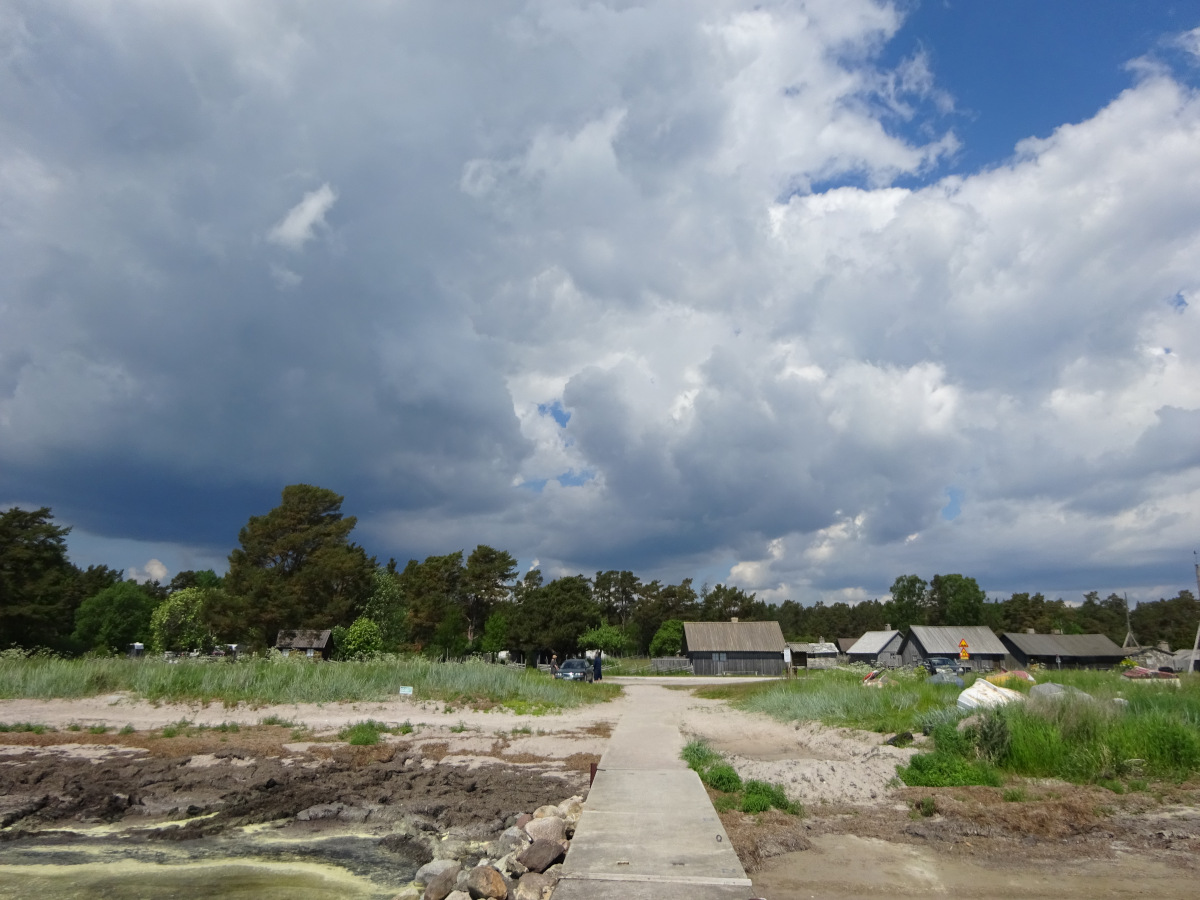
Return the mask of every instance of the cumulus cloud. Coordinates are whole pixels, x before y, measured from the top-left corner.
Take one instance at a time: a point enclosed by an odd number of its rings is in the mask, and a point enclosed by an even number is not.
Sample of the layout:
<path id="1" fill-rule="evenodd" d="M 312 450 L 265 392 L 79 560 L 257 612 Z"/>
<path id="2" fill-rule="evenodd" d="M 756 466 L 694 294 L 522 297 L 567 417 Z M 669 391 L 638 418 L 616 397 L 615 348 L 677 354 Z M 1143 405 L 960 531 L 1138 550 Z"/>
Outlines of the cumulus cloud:
<path id="1" fill-rule="evenodd" d="M 299 251 L 307 241 L 313 239 L 316 228 L 325 226 L 325 217 L 337 199 L 337 195 L 328 184 L 323 184 L 319 189 L 305 193 L 304 197 L 267 233 L 268 240 L 289 250 Z"/>
<path id="2" fill-rule="evenodd" d="M 490 542 L 557 574 L 621 566 L 651 577 L 728 579 L 777 601 L 876 597 L 902 572 L 968 572 L 990 589 L 1157 588 L 1200 527 L 1200 373 L 1196 294 L 1200 289 L 1200 100 L 1162 67 L 1145 71 L 1093 116 L 1023 143 L 985 170 L 946 175 L 959 141 L 946 121 L 955 101 L 919 48 L 881 62 L 903 21 L 895 6 L 864 0 L 690 5 L 664 0 L 645 4 L 501 3 L 452 16 L 413 6 L 184 3 L 125 7 L 10 4 L 0 89 L 0 496 L 36 497 L 91 534 L 178 544 L 221 560 L 248 517 L 270 509 L 284 483 L 307 480 L 342 492 L 371 553 L 403 559 Z"/>
<path id="3" fill-rule="evenodd" d="M 169 574 L 168 568 L 159 560 L 155 558 L 150 558 L 143 567 L 130 567 L 127 573 L 129 579 L 142 583 L 153 581 L 164 582 Z"/>

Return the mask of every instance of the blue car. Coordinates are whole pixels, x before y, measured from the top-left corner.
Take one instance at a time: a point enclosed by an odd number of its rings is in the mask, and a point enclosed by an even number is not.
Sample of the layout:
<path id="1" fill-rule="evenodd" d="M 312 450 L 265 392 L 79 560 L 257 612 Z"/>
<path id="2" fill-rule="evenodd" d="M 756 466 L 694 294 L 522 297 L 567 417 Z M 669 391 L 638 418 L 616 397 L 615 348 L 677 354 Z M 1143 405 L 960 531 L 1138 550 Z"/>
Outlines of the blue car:
<path id="1" fill-rule="evenodd" d="M 567 659 L 561 665 L 555 677 L 562 680 L 592 682 L 593 678 L 592 665 L 585 659 Z"/>

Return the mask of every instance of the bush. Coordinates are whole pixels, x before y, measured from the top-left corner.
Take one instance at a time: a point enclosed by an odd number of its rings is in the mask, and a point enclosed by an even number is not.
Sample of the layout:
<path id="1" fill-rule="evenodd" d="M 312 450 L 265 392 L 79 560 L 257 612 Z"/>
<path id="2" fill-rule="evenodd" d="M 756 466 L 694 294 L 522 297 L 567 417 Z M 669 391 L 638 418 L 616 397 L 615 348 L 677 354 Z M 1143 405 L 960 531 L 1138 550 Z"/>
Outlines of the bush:
<path id="1" fill-rule="evenodd" d="M 349 627 L 342 638 L 342 642 L 339 648 L 347 659 L 361 659 L 369 657 L 380 652 L 383 645 L 383 637 L 379 626 L 373 621 L 364 617 L 359 617 Z"/>
<path id="2" fill-rule="evenodd" d="M 740 777 L 730 764 L 722 762 L 714 765 L 701 774 L 702 780 L 711 788 L 728 793 L 741 790 L 742 782 Z"/>
<path id="3" fill-rule="evenodd" d="M 359 722 L 342 729 L 338 734 L 339 739 L 346 741 L 351 745 L 360 746 L 374 745 L 379 743 L 381 734 L 389 730 L 387 726 L 373 720 Z"/>

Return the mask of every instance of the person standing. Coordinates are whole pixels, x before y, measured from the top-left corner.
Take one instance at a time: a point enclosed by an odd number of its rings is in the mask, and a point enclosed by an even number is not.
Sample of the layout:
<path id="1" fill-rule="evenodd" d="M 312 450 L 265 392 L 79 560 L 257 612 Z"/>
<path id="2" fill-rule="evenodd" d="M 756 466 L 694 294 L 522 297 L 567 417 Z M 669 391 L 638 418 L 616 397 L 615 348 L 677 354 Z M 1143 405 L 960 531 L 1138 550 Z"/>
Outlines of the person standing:
<path id="1" fill-rule="evenodd" d="M 593 660 L 593 682 L 602 680 L 602 664 L 601 659 L 602 651 L 598 648 L 595 652 Z"/>
<path id="2" fill-rule="evenodd" d="M 556 654 L 552 654 L 550 666 L 550 673 L 552 677 L 557 677 L 559 672 L 559 666 Z"/>

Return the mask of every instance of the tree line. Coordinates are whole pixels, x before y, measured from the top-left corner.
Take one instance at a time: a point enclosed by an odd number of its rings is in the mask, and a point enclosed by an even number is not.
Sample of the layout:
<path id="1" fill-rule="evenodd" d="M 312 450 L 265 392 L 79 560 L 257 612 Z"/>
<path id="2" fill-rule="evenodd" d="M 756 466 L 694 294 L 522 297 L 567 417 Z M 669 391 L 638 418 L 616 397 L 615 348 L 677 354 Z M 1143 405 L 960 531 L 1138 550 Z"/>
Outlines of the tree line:
<path id="1" fill-rule="evenodd" d="M 280 630 L 330 628 L 341 655 L 404 650 L 445 657 L 512 650 L 530 661 L 554 651 L 563 656 L 596 647 L 610 653 L 666 655 L 681 651 L 684 621 L 778 620 L 788 640 L 832 639 L 890 627 L 903 630 L 915 624 L 986 625 L 997 631 L 1104 633 L 1120 644 L 1127 630 L 1125 599 L 1090 592 L 1078 606 L 1028 593 L 1014 593 L 1006 600 L 989 600 L 974 579 L 960 574 L 897 577 L 887 601 L 802 605 L 790 600 L 773 606 L 734 586 L 645 581 L 627 569 L 546 579 L 538 568 L 521 575 L 512 554 L 484 545 L 398 566 L 393 558 L 382 565 L 350 539 L 357 519 L 341 514 L 342 496 L 317 486 L 299 484 L 284 488 L 280 504 L 265 515 L 251 517 L 240 531 L 224 577 L 210 570 L 180 572 L 167 584 L 126 580 L 122 571 L 103 566 L 75 567 L 68 559 L 65 541 L 70 529 L 54 524 L 51 509 L 10 509 L 0 515 L 0 647 L 43 648 L 62 653 L 120 652 L 137 640 L 156 650 L 205 651 L 232 642 L 255 650 L 273 646 Z M 1177 597 L 1138 605 L 1128 615 L 1135 634 L 1143 643 L 1166 641 L 1173 647 L 1190 646 L 1200 617 L 1200 603 L 1185 589 Z"/>

